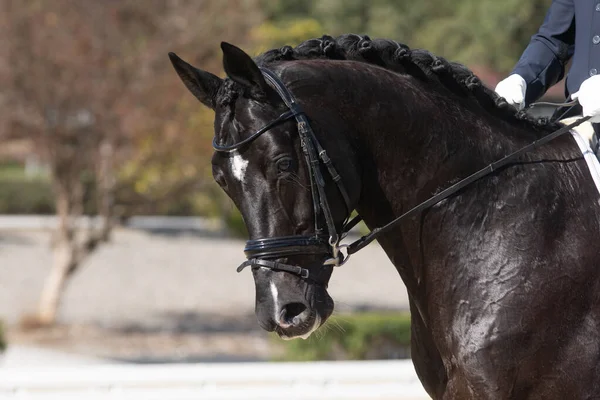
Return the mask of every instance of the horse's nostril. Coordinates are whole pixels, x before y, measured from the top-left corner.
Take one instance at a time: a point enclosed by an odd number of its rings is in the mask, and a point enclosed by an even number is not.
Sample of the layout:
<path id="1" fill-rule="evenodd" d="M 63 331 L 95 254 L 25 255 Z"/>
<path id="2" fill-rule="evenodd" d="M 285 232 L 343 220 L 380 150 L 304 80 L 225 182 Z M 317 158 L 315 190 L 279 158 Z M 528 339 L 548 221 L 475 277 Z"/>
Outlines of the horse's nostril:
<path id="1" fill-rule="evenodd" d="M 298 303 L 289 303 L 284 306 L 281 311 L 280 320 L 281 325 L 297 325 L 300 321 L 299 317 L 303 312 L 307 310 L 306 304 Z"/>

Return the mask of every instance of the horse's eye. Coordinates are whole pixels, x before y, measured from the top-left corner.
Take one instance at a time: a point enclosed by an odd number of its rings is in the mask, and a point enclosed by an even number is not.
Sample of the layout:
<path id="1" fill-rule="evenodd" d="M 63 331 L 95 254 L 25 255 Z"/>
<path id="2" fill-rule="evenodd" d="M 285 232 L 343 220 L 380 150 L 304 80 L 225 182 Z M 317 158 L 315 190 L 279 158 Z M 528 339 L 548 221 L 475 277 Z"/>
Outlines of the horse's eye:
<path id="1" fill-rule="evenodd" d="M 294 166 L 294 161 L 292 158 L 288 157 L 283 157 L 276 161 L 277 168 L 279 172 L 289 172 L 293 170 Z"/>

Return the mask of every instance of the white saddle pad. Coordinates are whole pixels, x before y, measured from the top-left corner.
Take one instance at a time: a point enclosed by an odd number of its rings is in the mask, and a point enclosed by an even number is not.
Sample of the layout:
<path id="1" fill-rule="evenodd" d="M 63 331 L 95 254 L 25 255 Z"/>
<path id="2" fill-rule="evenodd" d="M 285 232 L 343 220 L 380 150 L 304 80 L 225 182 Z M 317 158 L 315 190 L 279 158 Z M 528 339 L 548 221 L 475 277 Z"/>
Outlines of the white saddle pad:
<path id="1" fill-rule="evenodd" d="M 598 140 L 592 125 L 588 120 L 573 129 L 571 133 L 581 151 L 588 166 L 590 173 L 600 194 L 600 162 L 592 150 L 592 146 L 595 147 Z M 579 117 L 573 117 L 571 118 L 564 119 L 559 122 L 567 125 L 576 121 Z"/>

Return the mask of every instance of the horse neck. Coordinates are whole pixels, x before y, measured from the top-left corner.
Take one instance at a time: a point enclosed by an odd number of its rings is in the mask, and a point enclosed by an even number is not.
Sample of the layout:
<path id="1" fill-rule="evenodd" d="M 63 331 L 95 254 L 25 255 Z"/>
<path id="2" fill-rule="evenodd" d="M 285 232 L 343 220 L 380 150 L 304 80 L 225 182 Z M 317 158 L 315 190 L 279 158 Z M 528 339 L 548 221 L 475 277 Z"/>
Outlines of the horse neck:
<path id="1" fill-rule="evenodd" d="M 379 200 L 369 193 L 379 193 L 389 203 L 390 212 L 396 216 L 462 178 L 524 145 L 535 137 L 530 133 L 522 132 L 507 123 L 496 119 L 476 106 L 461 103 L 460 99 L 408 76 L 400 76 L 389 71 L 382 71 L 377 75 L 367 73 L 370 79 L 354 80 L 365 83 L 369 90 L 358 88 L 354 91 L 352 109 L 341 109 L 339 115 L 347 115 L 354 119 L 349 125 L 355 127 L 351 133 L 357 146 L 361 162 L 363 191 L 359 208 L 380 208 Z M 373 222 L 377 225 L 384 221 L 379 220 Z"/>
<path id="2" fill-rule="evenodd" d="M 362 192 L 357 209 L 370 229 L 382 226 L 451 184 L 524 144 L 531 138 L 532 134 L 517 132 L 516 128 L 494 118 L 473 106 L 461 104 L 459 99 L 408 76 L 402 76 L 377 67 L 363 64 L 358 68 L 346 68 L 343 74 L 339 69 L 329 77 L 334 79 L 327 87 L 326 99 L 321 99 L 320 104 L 328 104 L 330 114 L 339 116 L 338 126 L 350 127 L 345 133 L 354 145 L 361 172 Z M 401 274 L 410 291 L 418 279 L 418 268 L 408 255 L 416 252 L 406 250 L 415 244 L 416 238 L 405 236 L 399 228 L 378 240 Z"/>

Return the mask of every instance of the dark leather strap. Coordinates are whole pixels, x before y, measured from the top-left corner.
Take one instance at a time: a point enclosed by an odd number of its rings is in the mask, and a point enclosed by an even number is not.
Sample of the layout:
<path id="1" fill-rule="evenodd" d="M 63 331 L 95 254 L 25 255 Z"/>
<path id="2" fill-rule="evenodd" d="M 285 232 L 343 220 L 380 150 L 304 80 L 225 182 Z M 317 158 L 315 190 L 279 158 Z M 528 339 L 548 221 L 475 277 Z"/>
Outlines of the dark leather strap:
<path id="1" fill-rule="evenodd" d="M 283 271 L 295 274 L 305 279 L 308 279 L 310 275 L 308 269 L 303 268 L 299 266 L 291 265 L 269 260 L 253 258 L 244 262 L 237 268 L 237 272 L 241 272 L 245 268 L 249 266 L 254 267 L 262 267 L 278 271 Z"/>
<path id="2" fill-rule="evenodd" d="M 332 178 L 338 187 L 347 207 L 350 208 L 348 195 L 335 168 L 332 166 L 328 156 L 316 138 L 311 128 L 306 116 L 294 98 L 277 75 L 271 71 L 265 68 L 261 68 L 262 73 L 266 79 L 277 92 L 288 108 L 294 111 L 298 126 L 298 131 L 311 175 L 315 182 L 316 194 L 313 190 L 313 197 L 318 194 L 318 201 L 321 211 L 325 218 L 330 239 L 333 243 L 337 243 L 339 238 L 325 191 L 325 182 L 321 173 L 320 166 L 320 159 L 324 159 L 329 161 L 328 172 L 332 174 Z"/>
<path id="3" fill-rule="evenodd" d="M 343 234 L 345 234 L 349 232 L 352 229 L 360 222 L 362 221 L 362 217 L 360 215 L 356 215 L 356 216 L 346 223 L 344 225 L 342 229 Z"/>
<path id="4" fill-rule="evenodd" d="M 330 255 L 330 247 L 325 237 L 311 236 L 286 236 L 282 237 L 266 238 L 252 240 L 248 240 L 244 249 L 245 254 L 248 259 L 261 257 L 278 258 L 296 255 L 319 254 L 326 255 Z"/>
<path id="5" fill-rule="evenodd" d="M 345 204 L 347 211 L 348 215 L 353 211 L 348 194 L 342 181 L 341 177 L 335 168 L 332 162 L 327 153 L 315 136 L 313 131 L 307 123 L 308 128 L 306 132 L 310 135 L 311 139 L 315 145 L 318 155 L 321 160 L 326 167 L 332 179 L 337 186 L 341 194 Z"/>
<path id="6" fill-rule="evenodd" d="M 223 146 L 216 143 L 216 136 L 213 140 L 213 147 L 216 151 L 223 152 L 229 152 L 237 150 L 243 146 L 252 142 L 264 133 L 278 125 L 279 125 L 296 116 L 293 110 L 288 110 L 280 115 L 279 117 L 263 127 L 253 134 L 247 138 L 239 142 L 229 146 Z"/>

